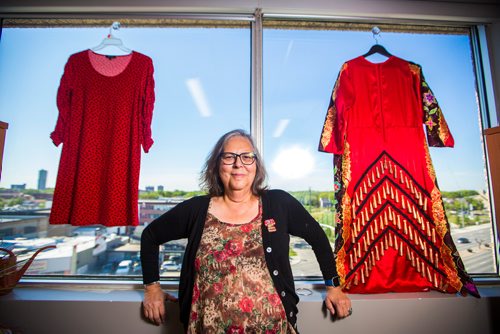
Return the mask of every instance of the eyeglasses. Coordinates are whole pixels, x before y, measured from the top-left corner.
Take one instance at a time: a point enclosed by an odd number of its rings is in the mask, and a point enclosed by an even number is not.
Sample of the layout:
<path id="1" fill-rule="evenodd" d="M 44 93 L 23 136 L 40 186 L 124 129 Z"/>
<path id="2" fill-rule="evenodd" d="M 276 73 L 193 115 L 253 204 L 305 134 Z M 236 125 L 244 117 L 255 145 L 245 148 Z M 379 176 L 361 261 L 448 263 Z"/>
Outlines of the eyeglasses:
<path id="1" fill-rule="evenodd" d="M 256 159 L 256 157 L 255 153 L 251 152 L 246 152 L 238 154 L 230 152 L 224 152 L 222 153 L 221 154 L 221 159 L 223 164 L 226 165 L 232 165 L 236 163 L 236 159 L 239 157 L 243 165 L 250 165 L 254 163 Z"/>

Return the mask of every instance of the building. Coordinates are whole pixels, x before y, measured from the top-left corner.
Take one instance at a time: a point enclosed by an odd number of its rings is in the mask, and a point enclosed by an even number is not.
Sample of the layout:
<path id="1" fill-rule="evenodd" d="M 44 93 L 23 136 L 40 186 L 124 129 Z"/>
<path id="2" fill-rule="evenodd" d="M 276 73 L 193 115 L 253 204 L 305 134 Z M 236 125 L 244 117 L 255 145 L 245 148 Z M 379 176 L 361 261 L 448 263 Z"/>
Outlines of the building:
<path id="1" fill-rule="evenodd" d="M 102 241 L 102 247 L 98 243 L 98 238 L 91 236 L 77 236 L 75 237 L 59 237 L 56 244 L 53 238 L 15 239 L 9 240 L 5 240 L 0 245 L 13 251 L 22 263 L 33 256 L 35 251 L 47 245 L 57 245 L 57 248 L 46 250 L 38 254 L 26 271 L 26 275 L 66 275 L 85 274 L 92 273 L 92 271 L 98 264 L 106 261 L 106 240 Z"/>
<path id="2" fill-rule="evenodd" d="M 45 190 L 46 188 L 47 174 L 48 174 L 47 170 L 41 169 L 40 171 L 39 169 L 38 184 L 38 190 Z"/>
<path id="3" fill-rule="evenodd" d="M 325 198 L 321 198 L 319 199 L 320 203 L 320 207 L 323 208 L 330 208 L 334 205 L 333 204 L 330 200 L 331 199 Z"/>
<path id="4" fill-rule="evenodd" d="M 8 200 L 9 199 L 18 198 L 23 196 L 23 193 L 18 191 L 12 191 L 15 189 L 3 189 L 1 190 L 0 191 L 0 199 Z"/>
<path id="5" fill-rule="evenodd" d="M 48 215 L 14 215 L 9 213 L 0 215 L 0 238 L 14 238 L 18 237 L 29 238 L 33 238 L 48 237 Z"/>
<path id="6" fill-rule="evenodd" d="M 146 192 L 154 192 L 154 186 L 146 186 L 145 189 Z"/>
<path id="7" fill-rule="evenodd" d="M 25 190 L 26 188 L 26 184 L 12 184 L 11 187 L 12 190 Z"/>
<path id="8" fill-rule="evenodd" d="M 164 190 L 164 186 L 162 185 L 158 185 L 157 188 L 158 193 L 159 192 L 163 192 Z"/>
<path id="9" fill-rule="evenodd" d="M 161 198 L 159 199 L 139 199 L 139 224 L 144 225 L 149 223 L 160 216 L 164 213 L 172 208 L 179 203 L 185 200 L 184 198 Z"/>

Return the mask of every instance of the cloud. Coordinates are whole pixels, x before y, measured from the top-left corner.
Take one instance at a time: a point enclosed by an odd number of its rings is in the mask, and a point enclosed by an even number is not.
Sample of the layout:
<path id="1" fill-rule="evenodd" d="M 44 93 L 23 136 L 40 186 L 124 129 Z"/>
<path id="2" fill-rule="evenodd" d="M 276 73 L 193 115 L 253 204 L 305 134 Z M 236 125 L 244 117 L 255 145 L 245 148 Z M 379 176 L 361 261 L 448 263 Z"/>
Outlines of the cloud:
<path id="1" fill-rule="evenodd" d="M 315 163 L 315 159 L 309 150 L 298 146 L 292 146 L 288 148 L 280 150 L 272 163 L 272 167 L 274 172 L 284 179 L 298 179 L 306 176 L 312 172 Z"/>

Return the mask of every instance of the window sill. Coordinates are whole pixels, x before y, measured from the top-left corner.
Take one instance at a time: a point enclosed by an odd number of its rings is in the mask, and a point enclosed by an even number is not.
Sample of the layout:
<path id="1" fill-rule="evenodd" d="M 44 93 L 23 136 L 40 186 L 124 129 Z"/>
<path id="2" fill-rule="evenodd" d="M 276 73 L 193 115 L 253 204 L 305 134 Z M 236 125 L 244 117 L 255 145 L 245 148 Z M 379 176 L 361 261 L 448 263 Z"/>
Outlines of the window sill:
<path id="1" fill-rule="evenodd" d="M 133 280 L 68 280 L 40 279 L 32 280 L 21 280 L 11 293 L 2 297 L 2 300 L 82 300 L 105 301 L 142 301 L 143 293 L 143 285 L 141 281 Z M 351 300 L 419 299 L 433 298 L 448 299 L 462 296 L 450 294 L 445 294 L 435 291 L 427 292 L 401 293 L 367 294 L 349 294 Z M 322 301 L 324 294 L 324 286 L 322 281 L 302 280 L 304 281 L 295 281 L 296 291 L 302 301 Z M 485 280 L 474 279 L 483 298 L 494 297 L 500 297 L 500 279 L 489 279 Z M 178 280 L 162 280 L 161 285 L 164 290 L 177 297 Z"/>
<path id="2" fill-rule="evenodd" d="M 345 334 L 366 332 L 375 333 L 416 333 L 428 332 L 481 333 L 496 333 L 499 325 L 494 315 L 499 313 L 500 303 L 500 285 L 483 285 L 478 288 L 483 298 L 463 297 L 433 291 L 425 293 L 393 293 L 366 295 L 354 294 L 350 295 L 354 312 L 352 316 L 340 321 L 333 321 L 321 311 L 324 290 L 319 283 L 305 282 L 300 281 L 295 283 L 300 297 L 298 320 L 299 330 L 304 333 L 322 333 L 341 332 Z M 0 297 L 0 324 L 21 332 L 56 333 L 68 332 L 77 333 L 130 332 L 153 333 L 182 333 L 182 327 L 178 321 L 178 303 L 167 303 L 167 326 L 154 326 L 142 319 L 140 307 L 143 296 L 142 284 L 135 281 L 111 282 L 107 281 L 59 283 L 31 283 L 22 281 L 10 294 Z M 176 282 L 167 282 L 161 286 L 171 294 L 176 295 Z"/>

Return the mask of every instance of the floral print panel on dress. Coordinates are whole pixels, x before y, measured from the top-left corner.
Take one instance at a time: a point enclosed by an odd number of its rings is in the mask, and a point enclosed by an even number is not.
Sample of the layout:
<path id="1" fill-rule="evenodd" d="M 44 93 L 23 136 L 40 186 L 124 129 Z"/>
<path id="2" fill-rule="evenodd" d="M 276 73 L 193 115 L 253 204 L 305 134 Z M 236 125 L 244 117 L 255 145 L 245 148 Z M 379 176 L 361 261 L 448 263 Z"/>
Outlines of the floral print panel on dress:
<path id="1" fill-rule="evenodd" d="M 201 241 L 195 261 L 195 268 L 196 274 L 188 333 L 294 333 L 293 328 L 288 324 L 284 308 L 274 286 L 265 261 L 261 232 L 262 218 L 259 209 L 259 215 L 250 222 L 242 225 L 230 224 L 219 221 L 216 217 L 208 213 Z"/>

